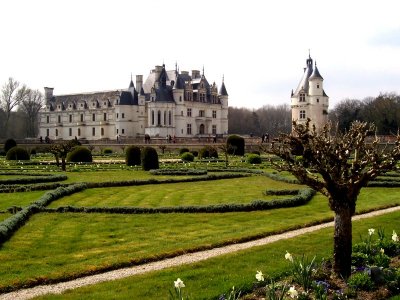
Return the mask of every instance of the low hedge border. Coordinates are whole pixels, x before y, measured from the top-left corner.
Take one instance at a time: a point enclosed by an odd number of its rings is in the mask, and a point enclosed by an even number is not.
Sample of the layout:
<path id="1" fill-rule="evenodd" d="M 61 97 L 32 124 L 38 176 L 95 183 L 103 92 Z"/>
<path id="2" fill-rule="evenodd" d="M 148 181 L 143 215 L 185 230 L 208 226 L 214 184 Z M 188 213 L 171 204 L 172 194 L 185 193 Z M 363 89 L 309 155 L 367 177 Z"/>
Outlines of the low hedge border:
<path id="1" fill-rule="evenodd" d="M 168 213 L 215 213 L 238 212 L 244 212 L 266 210 L 278 208 L 293 207 L 303 205 L 310 201 L 315 194 L 315 190 L 308 188 L 298 190 L 297 196 L 285 199 L 278 199 L 266 201 L 267 200 L 254 200 L 247 204 L 221 204 L 202 206 L 187 206 L 165 207 L 154 208 L 134 207 L 84 207 L 64 206 L 56 208 L 47 208 L 43 207 L 39 210 L 43 212 L 53 212 L 64 213 L 68 212 L 79 213 L 101 213 L 124 214 L 145 214 Z"/>
<path id="2" fill-rule="evenodd" d="M 58 174 L 50 175 L 52 174 L 48 174 L 44 175 L 28 175 L 32 177 L 24 178 L 19 178 L 1 179 L 0 181 L 0 185 L 5 184 L 9 184 L 7 185 L 14 184 L 29 184 L 36 183 L 51 182 L 55 182 L 67 180 L 67 176 L 63 174 Z M 25 173 L 20 173 L 17 175 L 23 176 L 27 175 Z"/>
<path id="3" fill-rule="evenodd" d="M 277 190 L 273 190 L 267 189 L 263 194 L 267 196 L 272 195 L 294 195 L 298 194 L 300 190 L 298 189 L 289 189 Z"/>
<path id="4" fill-rule="evenodd" d="M 205 175 L 207 174 L 207 170 L 203 169 L 157 169 L 153 170 L 149 170 L 150 174 L 155 175 Z"/>
<path id="5" fill-rule="evenodd" d="M 46 190 L 51 190 L 55 189 L 59 187 L 66 187 L 70 185 L 68 184 L 64 184 L 56 182 L 52 183 L 43 183 L 24 185 L 0 185 L 0 193 L 4 193 L 23 192 L 35 191 Z"/>
<path id="6" fill-rule="evenodd" d="M 82 190 L 86 188 L 86 184 L 79 183 L 65 187 L 60 187 L 55 190 L 47 192 L 40 198 L 21 210 L 20 210 L 14 215 L 8 218 L 0 223 L 0 245 L 9 239 L 17 229 L 24 225 L 31 215 L 35 214 L 37 212 L 41 209 L 49 204 L 53 201 L 60 198 Z"/>
<path id="7" fill-rule="evenodd" d="M 185 178 L 173 179 L 175 178 L 167 179 L 160 179 L 138 180 L 120 181 L 100 182 L 96 182 L 86 183 L 88 188 L 104 188 L 109 187 L 132 186 L 153 184 L 179 183 L 192 182 L 225 179 L 238 178 L 252 176 L 248 174 L 236 174 L 228 173 L 226 174 L 220 174 L 202 175 L 195 177 L 189 178 Z"/>
<path id="8" fill-rule="evenodd" d="M 277 173 L 271 173 L 265 172 L 264 175 L 274 180 L 292 184 L 301 184 L 297 179 L 293 179 L 285 177 Z"/>
<path id="9" fill-rule="evenodd" d="M 400 181 L 370 181 L 367 185 L 367 187 L 384 187 L 391 188 L 400 187 Z"/>

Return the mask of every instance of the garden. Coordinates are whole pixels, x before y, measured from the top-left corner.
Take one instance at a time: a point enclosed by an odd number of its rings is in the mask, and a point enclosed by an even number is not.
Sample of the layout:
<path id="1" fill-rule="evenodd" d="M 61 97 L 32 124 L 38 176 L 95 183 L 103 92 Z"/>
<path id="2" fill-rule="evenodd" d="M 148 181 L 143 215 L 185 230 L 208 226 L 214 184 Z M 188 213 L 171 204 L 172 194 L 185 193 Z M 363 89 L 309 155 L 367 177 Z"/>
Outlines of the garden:
<path id="1" fill-rule="evenodd" d="M 272 156 L 255 151 L 251 153 L 240 153 L 240 147 L 232 150 L 207 146 L 198 151 L 182 148 L 178 150 L 132 146 L 119 151 L 108 149 L 92 149 L 77 158 L 59 151 L 55 160 L 55 152 L 30 151 L 29 160 L 0 158 L 0 244 L 0 292 L 5 293 L 37 285 L 55 283 L 196 252 L 253 240 L 334 220 L 326 196 L 300 183 L 289 172 L 277 172 L 271 163 Z M 61 295 L 45 295 L 42 299 L 257 299 L 386 299 L 399 294 L 400 283 L 399 260 L 400 246 L 397 235 L 400 212 L 396 211 L 353 223 L 353 238 L 352 275 L 346 280 L 332 277 L 333 228 L 327 228 L 301 236 L 199 262 L 67 291 Z M 355 215 L 400 205 L 400 177 L 397 172 L 389 172 L 374 179 L 359 193 Z M 65 160 L 65 172 L 56 163 L 57 159 Z M 143 163 L 144 151 L 149 159 Z"/>

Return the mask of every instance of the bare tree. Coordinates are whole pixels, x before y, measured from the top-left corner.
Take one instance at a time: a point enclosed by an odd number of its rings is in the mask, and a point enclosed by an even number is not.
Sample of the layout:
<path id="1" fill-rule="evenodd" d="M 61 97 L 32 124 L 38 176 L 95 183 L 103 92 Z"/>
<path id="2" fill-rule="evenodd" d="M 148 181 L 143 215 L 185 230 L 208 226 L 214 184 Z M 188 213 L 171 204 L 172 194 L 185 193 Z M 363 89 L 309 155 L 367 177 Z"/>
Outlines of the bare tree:
<path id="1" fill-rule="evenodd" d="M 362 187 L 381 173 L 393 169 L 400 158 L 400 137 L 398 133 L 396 143 L 391 147 L 382 147 L 375 133 L 375 126 L 371 123 L 353 122 L 346 133 L 342 133 L 337 130 L 331 135 L 332 126 L 328 122 L 319 133 L 314 129 L 310 129 L 310 120 L 304 125 L 293 122 L 293 131 L 289 134 L 282 134 L 269 151 L 283 159 L 280 163 L 274 163 L 279 170 L 286 170 L 293 174 L 300 182 L 309 186 L 328 197 L 330 209 L 335 212 L 334 245 L 334 269 L 335 273 L 346 278 L 350 275 L 351 267 L 352 235 L 352 228 L 351 217 L 355 213 L 356 201 Z M 372 141 L 365 140 L 370 134 Z"/>
<path id="2" fill-rule="evenodd" d="M 3 85 L 1 93 L 1 105 L 5 113 L 4 132 L 4 136 L 7 136 L 10 117 L 13 109 L 21 103 L 25 98 L 29 89 L 24 85 L 19 88 L 19 82 L 10 77 L 7 83 Z"/>
<path id="3" fill-rule="evenodd" d="M 38 90 L 34 90 L 28 89 L 26 96 L 22 101 L 20 105 L 20 109 L 26 114 L 27 122 L 27 129 L 26 127 L 28 137 L 35 137 L 37 130 L 37 119 L 39 111 L 42 107 L 44 103 L 44 99 L 42 93 Z"/>

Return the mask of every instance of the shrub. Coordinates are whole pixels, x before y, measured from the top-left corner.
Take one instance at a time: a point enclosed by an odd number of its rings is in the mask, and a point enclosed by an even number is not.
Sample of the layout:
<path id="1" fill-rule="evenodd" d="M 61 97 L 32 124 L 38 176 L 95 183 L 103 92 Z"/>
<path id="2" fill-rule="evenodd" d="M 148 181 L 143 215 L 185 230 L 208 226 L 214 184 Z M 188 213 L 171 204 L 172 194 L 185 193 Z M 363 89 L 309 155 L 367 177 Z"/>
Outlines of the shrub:
<path id="1" fill-rule="evenodd" d="M 92 162 L 92 156 L 91 152 L 88 148 L 81 146 L 77 146 L 79 147 L 75 147 L 72 151 L 68 153 L 67 157 L 67 161 L 70 162 Z"/>
<path id="2" fill-rule="evenodd" d="M 36 149 L 34 148 L 30 150 L 30 155 L 36 155 L 37 153 Z"/>
<path id="3" fill-rule="evenodd" d="M 237 135 L 230 135 L 227 139 L 228 154 L 234 155 L 243 156 L 245 151 L 245 143 L 244 138 Z"/>
<path id="4" fill-rule="evenodd" d="M 17 144 L 15 140 L 13 139 L 7 139 L 5 142 L 4 146 L 4 150 L 7 154 L 8 150 L 9 150 L 14 147 L 18 145 Z"/>
<path id="5" fill-rule="evenodd" d="M 256 154 L 249 154 L 247 158 L 247 162 L 251 164 L 261 164 L 261 159 L 260 155 Z"/>
<path id="6" fill-rule="evenodd" d="M 186 152 L 181 155 L 181 159 L 186 162 L 190 162 L 194 161 L 194 156 L 193 154 L 189 152 Z"/>
<path id="7" fill-rule="evenodd" d="M 26 149 L 16 146 L 7 151 L 6 158 L 6 160 L 30 160 L 30 156 Z"/>
<path id="8" fill-rule="evenodd" d="M 7 153 L 3 150 L 5 149 L 0 149 L 0 156 L 5 156 L 6 154 Z"/>
<path id="9" fill-rule="evenodd" d="M 179 151 L 179 155 L 181 155 L 186 152 L 190 152 L 188 148 L 180 148 Z"/>
<path id="10" fill-rule="evenodd" d="M 191 153 L 195 156 L 193 157 L 198 157 L 198 153 L 199 155 L 198 151 L 194 150 L 190 151 L 190 153 Z"/>
<path id="11" fill-rule="evenodd" d="M 218 154 L 217 149 L 211 146 L 206 146 L 201 149 L 200 149 L 199 153 L 199 157 L 202 158 L 218 158 Z"/>
<path id="12" fill-rule="evenodd" d="M 356 290 L 363 290 L 368 291 L 373 289 L 374 287 L 372 279 L 370 277 L 367 272 L 357 272 L 350 276 L 349 280 L 348 278 L 348 286 Z"/>
<path id="13" fill-rule="evenodd" d="M 146 171 L 153 169 L 158 169 L 159 167 L 158 155 L 156 150 L 152 147 L 144 147 L 142 153 L 141 158 L 142 158 L 141 162 L 142 166 L 142 169 Z"/>
<path id="14" fill-rule="evenodd" d="M 114 151 L 110 148 L 106 148 L 103 150 L 103 154 L 112 154 L 113 152 Z"/>
<path id="15" fill-rule="evenodd" d="M 126 165 L 131 166 L 137 166 L 141 165 L 141 149 L 137 146 L 130 146 L 126 149 L 125 154 L 125 159 Z"/>

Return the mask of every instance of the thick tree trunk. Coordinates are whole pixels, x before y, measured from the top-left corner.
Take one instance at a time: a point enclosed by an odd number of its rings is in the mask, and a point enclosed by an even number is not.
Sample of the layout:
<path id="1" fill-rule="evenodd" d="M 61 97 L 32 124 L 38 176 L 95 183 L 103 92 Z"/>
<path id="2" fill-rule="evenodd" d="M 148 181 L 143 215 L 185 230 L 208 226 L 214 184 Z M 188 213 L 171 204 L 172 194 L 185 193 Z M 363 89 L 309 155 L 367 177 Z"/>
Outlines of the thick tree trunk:
<path id="1" fill-rule="evenodd" d="M 66 157 L 62 156 L 62 171 L 66 171 L 66 163 L 65 158 Z"/>
<path id="2" fill-rule="evenodd" d="M 344 278 L 348 278 L 351 273 L 351 265 L 352 243 L 352 223 L 351 218 L 353 213 L 351 207 L 345 207 L 335 211 L 335 219 L 334 238 L 334 270 L 336 274 L 341 276 Z"/>

